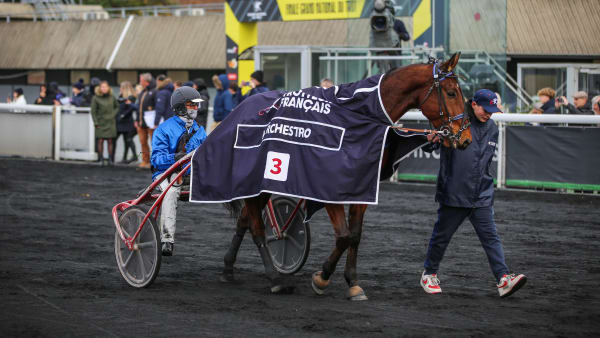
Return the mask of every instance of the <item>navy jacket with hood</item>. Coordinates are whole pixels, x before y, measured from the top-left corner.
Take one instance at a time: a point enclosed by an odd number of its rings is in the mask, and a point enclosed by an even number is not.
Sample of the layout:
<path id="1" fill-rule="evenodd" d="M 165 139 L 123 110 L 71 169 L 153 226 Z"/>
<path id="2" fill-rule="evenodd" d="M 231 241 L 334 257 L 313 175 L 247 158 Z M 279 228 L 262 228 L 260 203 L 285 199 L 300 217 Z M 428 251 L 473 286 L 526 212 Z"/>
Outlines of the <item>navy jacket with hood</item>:
<path id="1" fill-rule="evenodd" d="M 498 139 L 498 128 L 493 120 L 482 123 L 475 117 L 469 100 L 465 107 L 465 112 L 470 116 L 471 126 L 472 142 L 466 149 L 462 150 L 444 147 L 440 147 L 440 167 L 437 182 L 436 201 L 442 204 L 453 207 L 476 208 L 489 206 L 493 205 L 494 195 L 494 185 L 493 178 L 490 172 L 490 167 Z M 424 151 L 430 151 L 439 147 L 439 143 L 423 147 Z"/>
<path id="2" fill-rule="evenodd" d="M 214 121 L 219 122 L 226 118 L 233 108 L 233 103 L 232 96 L 228 89 L 229 87 L 229 81 L 226 74 L 220 74 L 219 79 L 223 88 L 222 90 L 217 90 L 217 93 L 215 97 L 213 113 Z"/>
<path id="3" fill-rule="evenodd" d="M 160 88 L 156 97 L 156 105 L 155 109 L 156 113 L 155 118 L 154 125 L 157 126 L 159 125 L 161 118 L 165 121 L 175 115 L 171 107 L 170 101 L 174 88 L 173 83 L 169 83 L 164 86 Z"/>

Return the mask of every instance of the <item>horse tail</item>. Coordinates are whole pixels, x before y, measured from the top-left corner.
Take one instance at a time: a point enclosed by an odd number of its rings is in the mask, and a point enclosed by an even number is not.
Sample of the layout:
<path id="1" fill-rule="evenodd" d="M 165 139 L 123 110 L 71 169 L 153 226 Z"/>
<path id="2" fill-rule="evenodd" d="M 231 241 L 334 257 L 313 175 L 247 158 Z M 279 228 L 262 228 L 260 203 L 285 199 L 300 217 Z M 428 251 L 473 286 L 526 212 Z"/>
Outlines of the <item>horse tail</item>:
<path id="1" fill-rule="evenodd" d="M 224 207 L 229 211 L 231 217 L 235 219 L 239 218 L 239 217 L 244 206 L 242 200 L 234 200 L 230 202 L 223 203 Z"/>

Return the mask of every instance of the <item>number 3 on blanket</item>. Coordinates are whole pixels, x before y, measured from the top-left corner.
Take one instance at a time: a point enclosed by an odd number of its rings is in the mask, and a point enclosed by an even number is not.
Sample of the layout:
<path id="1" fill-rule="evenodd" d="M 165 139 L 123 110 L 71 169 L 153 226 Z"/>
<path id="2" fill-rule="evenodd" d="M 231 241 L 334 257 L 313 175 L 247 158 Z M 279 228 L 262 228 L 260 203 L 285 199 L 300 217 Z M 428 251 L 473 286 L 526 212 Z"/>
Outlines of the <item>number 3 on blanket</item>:
<path id="1" fill-rule="evenodd" d="M 290 155 L 286 153 L 282 153 L 270 151 L 267 154 L 265 170 L 264 174 L 264 178 L 276 180 L 281 181 L 286 181 L 287 179 L 288 169 L 289 165 Z"/>

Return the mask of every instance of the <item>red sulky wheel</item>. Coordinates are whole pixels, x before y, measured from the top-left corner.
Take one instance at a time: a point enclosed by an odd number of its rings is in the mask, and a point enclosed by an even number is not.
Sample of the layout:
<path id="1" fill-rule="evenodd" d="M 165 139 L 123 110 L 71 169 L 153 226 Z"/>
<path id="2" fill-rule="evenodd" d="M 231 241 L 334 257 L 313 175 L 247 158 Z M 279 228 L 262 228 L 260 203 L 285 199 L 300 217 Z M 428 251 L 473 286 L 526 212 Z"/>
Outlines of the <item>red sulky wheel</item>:
<path id="1" fill-rule="evenodd" d="M 122 276 L 128 284 L 134 287 L 139 288 L 147 287 L 152 284 L 158 273 L 161 263 L 161 257 L 160 234 L 154 220 L 150 217 L 140 232 L 134 243 L 134 250 L 130 250 L 120 236 L 118 231 L 115 229 L 115 253 L 117 265 Z M 119 222 L 126 238 L 132 237 L 138 229 L 146 214 L 146 213 L 141 207 L 133 206 L 126 209 L 119 218 Z"/>
<path id="2" fill-rule="evenodd" d="M 294 274 L 302 268 L 308 257 L 310 249 L 310 230 L 309 223 L 304 223 L 305 213 L 302 208 L 299 209 L 287 228 L 283 233 L 281 239 L 277 235 L 277 229 L 271 225 L 268 215 L 268 208 L 263 209 L 263 220 L 265 225 L 265 229 L 267 248 L 272 258 L 273 264 L 276 270 L 283 274 Z M 296 207 L 297 202 L 290 198 L 277 196 L 272 201 L 273 207 L 276 220 L 280 227 L 284 226 Z"/>

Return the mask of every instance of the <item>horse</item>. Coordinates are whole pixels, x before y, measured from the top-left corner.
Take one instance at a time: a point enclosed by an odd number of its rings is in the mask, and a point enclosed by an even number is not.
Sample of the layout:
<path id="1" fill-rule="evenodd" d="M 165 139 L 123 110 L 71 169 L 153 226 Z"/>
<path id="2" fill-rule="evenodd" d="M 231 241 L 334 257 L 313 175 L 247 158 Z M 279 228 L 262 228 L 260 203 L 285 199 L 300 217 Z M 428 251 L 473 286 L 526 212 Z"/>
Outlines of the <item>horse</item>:
<path id="1" fill-rule="evenodd" d="M 471 141 L 471 137 L 468 117 L 463 115 L 464 107 L 463 95 L 456 76 L 453 72 L 460 58 L 460 53 L 456 53 L 448 60 L 443 62 L 433 59 L 427 64 L 417 64 L 391 70 L 384 74 L 380 89 L 382 102 L 392 121 L 396 122 L 410 109 L 420 109 L 442 138 L 442 145 L 446 147 L 465 148 Z M 367 204 L 350 204 L 347 220 L 343 204 L 334 204 L 326 203 L 325 208 L 332 223 L 335 235 L 335 248 L 322 266 L 322 270 L 312 274 L 312 288 L 316 294 L 323 294 L 328 285 L 339 260 L 346 250 L 348 251 L 344 275 L 349 288 L 346 295 L 349 300 L 368 300 L 365 292 L 359 285 L 357 275 L 357 257 L 362 231 L 363 218 L 367 208 Z M 244 199 L 244 206 L 237 201 L 226 203 L 226 207 L 234 214 L 238 215 L 235 234 L 224 257 L 224 267 L 220 280 L 225 283 L 234 281 L 233 267 L 242 241 L 246 232 L 250 229 L 253 240 L 259 251 L 266 275 L 271 283 L 271 292 L 277 294 L 293 292 L 293 287 L 286 284 L 282 276 L 274 269 L 271 257 L 266 249 L 265 229 L 261 213 L 272 194 L 262 193 L 257 196 Z M 385 162 L 388 157 L 385 152 L 382 158 Z"/>

